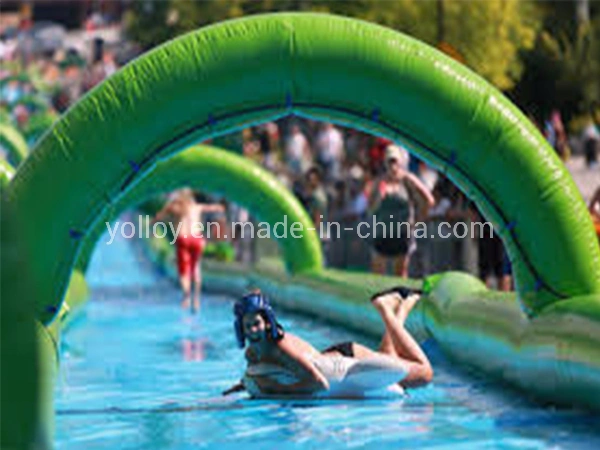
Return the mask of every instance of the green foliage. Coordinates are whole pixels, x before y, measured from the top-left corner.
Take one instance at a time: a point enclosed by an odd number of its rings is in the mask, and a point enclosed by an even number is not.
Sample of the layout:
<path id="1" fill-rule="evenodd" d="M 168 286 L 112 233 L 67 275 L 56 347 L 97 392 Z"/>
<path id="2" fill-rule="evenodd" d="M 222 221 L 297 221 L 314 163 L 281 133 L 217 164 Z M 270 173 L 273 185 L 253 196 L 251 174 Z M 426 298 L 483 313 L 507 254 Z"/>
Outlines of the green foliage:
<path id="1" fill-rule="evenodd" d="M 146 0 L 139 2 L 133 2 L 131 9 L 125 14 L 125 25 L 128 35 L 147 49 L 160 44 L 177 36 L 208 24 L 239 16 L 244 12 L 240 7 L 241 0 L 205 0 L 201 1 L 185 0 L 172 0 L 164 1 Z"/>
<path id="2" fill-rule="evenodd" d="M 128 34 L 147 48 L 204 25 L 244 15 L 286 11 L 312 11 L 327 12 L 374 22 L 398 30 L 435 46 L 442 40 L 456 57 L 500 89 L 509 92 L 518 103 L 525 106 L 538 105 L 542 112 L 557 106 L 568 114 L 583 111 L 599 101 L 600 22 L 600 2 L 590 2 L 591 23 L 577 25 L 575 18 L 575 2 L 561 2 L 546 0 L 488 0 L 482 1 L 446 0 L 425 1 L 419 0 L 397 0 L 391 1 L 369 0 L 209 0 L 205 1 L 173 0 L 159 2 L 149 1 L 134 2 L 126 20 Z"/>
<path id="3" fill-rule="evenodd" d="M 541 2 L 536 6 L 543 17 L 543 27 L 537 37 L 534 48 L 523 55 L 526 68 L 522 78 L 514 91 L 513 96 L 518 103 L 531 110 L 535 109 L 539 118 L 544 118 L 552 109 L 556 108 L 563 112 L 566 121 L 581 114 L 587 114 L 600 104 L 600 8 L 591 9 L 591 22 L 579 23 L 575 22 L 573 2 Z"/>
<path id="4" fill-rule="evenodd" d="M 538 22 L 523 3 L 518 0 L 495 0 L 479 1 L 445 0 L 441 3 L 432 1 L 404 0 L 383 3 L 374 0 L 359 2 L 349 2 L 351 7 L 332 8 L 332 11 L 346 15 L 352 15 L 396 29 L 435 46 L 440 38 L 460 55 L 463 62 L 499 88 L 504 90 L 512 87 L 519 78 L 522 68 L 519 52 L 533 47 Z M 356 7 L 362 5 L 362 10 Z"/>
<path id="5" fill-rule="evenodd" d="M 156 215 L 162 208 L 166 200 L 166 196 L 158 196 L 151 199 L 145 201 L 141 204 L 136 207 L 141 213 L 145 215 L 152 216 Z"/>
<path id="6" fill-rule="evenodd" d="M 45 132 L 50 128 L 58 117 L 55 112 L 49 111 L 35 113 L 30 116 L 26 126 L 21 130 L 28 143 L 33 143 Z"/>
<path id="7" fill-rule="evenodd" d="M 133 3 L 130 10 L 125 14 L 124 19 L 125 28 L 129 36 L 143 46 L 143 48 L 148 49 L 170 39 L 176 35 L 174 29 L 168 25 L 166 20 L 169 7 L 169 2 L 159 2 L 145 1 Z"/>
<path id="8" fill-rule="evenodd" d="M 378 23 L 401 31 L 433 45 L 438 44 L 438 13 L 437 2 L 413 0 L 380 1 L 376 0 L 337 1 L 319 0 L 215 0 L 196 2 L 185 0 L 172 0 L 165 2 L 136 2 L 126 20 L 128 34 L 147 48 L 204 25 L 243 15 L 284 11 L 311 11 L 328 12 Z M 465 63 L 501 89 L 511 88 L 520 75 L 521 67 L 519 51 L 533 47 L 537 23 L 518 0 L 494 0 L 467 2 L 460 0 L 444 0 L 444 39 L 464 57 Z"/>
<path id="9" fill-rule="evenodd" d="M 554 66 L 555 86 L 555 96 L 561 99 L 561 108 L 573 111 L 583 112 L 589 110 L 595 102 L 600 101 L 600 59 L 598 55 L 598 38 L 594 36 L 592 28 L 588 25 L 582 25 L 574 38 L 570 39 L 565 35 L 554 37 L 547 33 L 542 33 L 540 37 L 540 46 L 543 58 L 547 59 Z"/>
<path id="10" fill-rule="evenodd" d="M 227 242 L 209 242 L 206 246 L 204 250 L 204 257 L 211 259 L 215 259 L 219 261 L 226 262 L 231 262 L 235 260 L 235 251 L 231 243 Z"/>
<path id="11" fill-rule="evenodd" d="M 464 56 L 466 63 L 482 76 L 502 90 L 510 89 L 520 77 L 522 68 L 519 52 L 533 47 L 537 26 L 537 22 L 530 16 L 525 16 L 525 12 L 518 1 L 489 0 L 484 2 L 473 2 L 457 1 L 447 2 L 447 41 L 455 47 Z"/>

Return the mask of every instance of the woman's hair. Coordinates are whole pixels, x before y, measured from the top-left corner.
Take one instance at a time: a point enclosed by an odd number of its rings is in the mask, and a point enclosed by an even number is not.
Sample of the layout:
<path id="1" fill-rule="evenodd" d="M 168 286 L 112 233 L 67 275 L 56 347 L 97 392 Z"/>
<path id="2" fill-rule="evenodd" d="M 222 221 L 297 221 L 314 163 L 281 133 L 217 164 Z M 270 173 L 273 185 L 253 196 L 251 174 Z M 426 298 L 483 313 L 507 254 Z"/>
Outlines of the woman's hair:
<path id="1" fill-rule="evenodd" d="M 246 338 L 243 325 L 243 319 L 244 315 L 249 314 L 258 313 L 267 324 L 267 335 L 271 340 L 276 342 L 282 339 L 284 335 L 283 327 L 277 321 L 274 312 L 267 298 L 257 289 L 251 291 L 235 303 L 233 312 L 235 317 L 234 327 L 240 348 L 244 348 Z"/>

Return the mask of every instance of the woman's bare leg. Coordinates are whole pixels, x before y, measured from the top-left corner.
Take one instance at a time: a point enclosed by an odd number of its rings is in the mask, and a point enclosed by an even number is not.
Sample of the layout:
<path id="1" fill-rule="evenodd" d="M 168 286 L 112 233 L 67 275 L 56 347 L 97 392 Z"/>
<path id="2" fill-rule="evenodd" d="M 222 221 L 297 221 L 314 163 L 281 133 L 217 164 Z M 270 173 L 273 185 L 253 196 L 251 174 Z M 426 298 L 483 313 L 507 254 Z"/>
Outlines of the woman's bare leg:
<path id="1" fill-rule="evenodd" d="M 396 358 L 406 358 L 403 355 L 398 353 L 387 328 L 386 328 L 383 336 L 377 351 L 374 351 L 367 347 L 357 343 L 352 343 L 353 347 L 352 347 L 354 355 L 357 359 L 362 359 L 375 356 L 380 353 L 392 356 Z M 394 313 L 396 317 L 403 325 L 409 312 L 415 304 L 417 299 L 404 300 L 404 302 L 408 301 L 412 302 L 408 305 L 408 308 L 401 308 L 402 302 L 399 298 L 394 307 Z"/>
<path id="2" fill-rule="evenodd" d="M 387 294 L 374 300 L 373 304 L 380 314 L 395 350 L 397 357 L 407 363 L 408 369 L 408 375 L 402 380 L 401 385 L 408 387 L 413 387 L 429 383 L 433 376 L 433 371 L 430 363 L 427 357 L 416 341 L 404 327 L 404 323 L 410 311 L 418 299 L 417 295 L 411 297 L 400 303 L 400 309 L 396 315 L 394 309 L 398 299 L 398 294 Z"/>
<path id="3" fill-rule="evenodd" d="M 419 296 L 414 295 L 401 301 L 400 298 L 394 307 L 394 312 L 397 319 L 403 326 L 411 310 L 419 299 Z M 386 328 L 378 349 L 378 352 L 401 358 L 406 358 L 405 352 L 398 352 L 394 344 L 387 328 Z"/>
<path id="4" fill-rule="evenodd" d="M 193 309 L 195 311 L 199 311 L 200 307 L 200 303 L 201 281 L 202 283 L 200 263 L 201 262 L 197 262 L 194 271 L 194 286 Z"/>
<path id="5" fill-rule="evenodd" d="M 390 355 L 396 357 L 400 357 L 397 353 L 393 343 L 389 332 L 386 327 L 385 331 L 379 346 L 378 352 Z M 395 315 L 398 315 L 400 311 L 400 305 L 401 301 L 399 298 L 394 308 Z"/>
<path id="6" fill-rule="evenodd" d="M 186 309 L 190 307 L 191 285 L 191 275 L 187 273 L 180 275 L 179 279 L 181 288 L 183 292 L 183 298 L 181 304 L 182 308 Z"/>
<path id="7" fill-rule="evenodd" d="M 387 258 L 381 255 L 374 251 L 372 251 L 371 256 L 371 268 L 373 273 L 384 275 L 387 273 Z"/>
<path id="8" fill-rule="evenodd" d="M 404 278 L 408 278 L 408 273 L 409 267 L 410 257 L 407 253 L 407 255 L 401 255 L 393 259 L 393 270 L 395 275 Z"/>

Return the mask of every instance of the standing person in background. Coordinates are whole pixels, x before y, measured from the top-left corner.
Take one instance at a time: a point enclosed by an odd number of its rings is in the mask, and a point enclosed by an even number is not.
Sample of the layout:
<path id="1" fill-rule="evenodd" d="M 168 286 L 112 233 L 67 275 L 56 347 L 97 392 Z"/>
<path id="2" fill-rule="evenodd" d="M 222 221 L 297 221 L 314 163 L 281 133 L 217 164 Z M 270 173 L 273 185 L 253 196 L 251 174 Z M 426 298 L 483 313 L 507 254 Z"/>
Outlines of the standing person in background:
<path id="1" fill-rule="evenodd" d="M 499 290 L 507 292 L 514 290 L 512 268 L 512 263 L 511 263 L 507 252 L 505 247 L 503 245 L 503 258 L 502 277 L 499 284 Z"/>
<path id="2" fill-rule="evenodd" d="M 568 138 L 565 127 L 563 123 L 561 115 L 558 110 L 553 110 L 551 117 L 551 121 L 554 128 L 556 132 L 556 144 L 555 148 L 558 154 L 563 161 L 567 161 L 570 157 L 570 153 L 571 153 L 568 142 Z"/>
<path id="3" fill-rule="evenodd" d="M 477 243 L 471 232 L 473 222 L 477 219 L 477 215 L 470 200 L 466 196 L 456 185 L 449 183 L 451 201 L 452 205 L 447 214 L 447 218 L 452 225 L 460 223 L 465 224 L 466 230 L 466 235 L 461 238 L 457 236 L 453 236 L 453 245 L 454 249 L 452 253 L 453 259 L 452 270 L 457 270 L 466 271 L 476 276 L 478 271 L 478 254 Z M 505 264 L 503 270 L 508 271 Z"/>
<path id="4" fill-rule="evenodd" d="M 502 241 L 494 229 L 487 227 L 478 228 L 481 233 L 478 237 L 478 254 L 479 276 L 485 283 L 489 289 L 493 289 L 495 278 L 497 288 L 501 289 L 501 282 L 504 272 L 504 253 Z M 477 222 L 485 223 L 485 220 L 479 211 L 477 213 Z"/>
<path id="5" fill-rule="evenodd" d="M 361 270 L 368 270 L 368 261 L 365 261 L 365 256 L 369 251 L 368 242 L 360 238 L 354 230 L 356 230 L 359 222 L 367 220 L 368 202 L 369 197 L 366 193 L 364 184 L 365 172 L 359 165 L 353 165 L 349 171 L 348 192 L 348 200 L 343 215 L 341 235 L 344 241 L 344 263 L 345 267 L 361 268 Z"/>
<path id="6" fill-rule="evenodd" d="M 12 105 L 16 103 L 23 97 L 24 93 L 23 89 L 19 80 L 11 80 L 7 82 L 0 92 L 0 101 L 9 105 Z"/>
<path id="7" fill-rule="evenodd" d="M 595 228 L 598 239 L 600 244 L 600 186 L 598 186 L 591 200 L 589 205 L 589 209 Z"/>
<path id="8" fill-rule="evenodd" d="M 272 171 L 275 169 L 278 156 L 279 128 L 275 122 L 267 122 L 262 124 L 261 124 L 254 127 L 254 133 L 259 143 L 260 151 L 263 155 L 263 165 L 268 169 Z"/>
<path id="9" fill-rule="evenodd" d="M 83 93 L 84 93 L 92 89 L 101 82 L 102 82 L 106 75 L 103 64 L 100 60 L 89 65 L 83 70 L 82 75 L 82 89 Z"/>
<path id="10" fill-rule="evenodd" d="M 175 245 L 177 250 L 177 262 L 180 285 L 183 292 L 182 307 L 187 310 L 190 306 L 192 283 L 195 282 L 192 311 L 198 311 L 200 307 L 201 273 L 200 260 L 205 244 L 205 240 L 199 225 L 203 214 L 209 212 L 224 212 L 224 205 L 197 203 L 191 190 L 187 188 L 179 191 L 156 215 L 153 221 L 159 221 L 170 219 L 177 224 L 173 229 L 177 230 Z"/>
<path id="11" fill-rule="evenodd" d="M 385 173 L 385 151 L 388 146 L 394 144 L 390 140 L 380 137 L 376 137 L 372 146 L 369 148 L 368 153 L 369 168 L 371 173 L 376 177 L 380 176 L 381 174 Z"/>
<path id="12" fill-rule="evenodd" d="M 452 239 L 444 239 L 436 233 L 432 237 L 428 237 L 419 243 L 419 248 L 413 256 L 413 260 L 421 265 L 421 273 L 413 273 L 417 276 L 422 277 L 434 273 L 444 271 L 453 270 L 452 263 L 452 253 L 454 248 Z M 441 178 L 435 185 L 432 193 L 436 204 L 428 210 L 427 225 L 433 229 L 439 229 L 440 223 L 449 221 L 448 214 L 452 207 L 452 203 L 449 193 L 449 184 L 446 178 Z"/>
<path id="13" fill-rule="evenodd" d="M 556 109 L 553 109 L 549 117 L 544 126 L 544 134 L 549 143 L 555 150 L 561 159 L 565 161 L 569 159 L 570 155 L 570 149 L 569 149 L 567 136 L 560 112 Z"/>
<path id="14" fill-rule="evenodd" d="M 329 222 L 339 224 L 343 229 L 345 213 L 348 197 L 346 181 L 341 180 L 335 182 L 329 198 L 328 207 L 329 207 L 327 217 Z M 328 253 L 325 258 L 331 266 L 340 268 L 345 267 L 347 243 L 344 238 L 343 233 L 340 229 L 339 232 L 334 231 L 327 235 L 328 243 L 327 247 Z"/>
<path id="15" fill-rule="evenodd" d="M 556 140 L 557 142 L 556 132 L 553 126 L 552 122 L 549 118 L 545 120 L 544 125 L 543 134 L 546 139 L 552 148 L 556 148 Z"/>
<path id="16" fill-rule="evenodd" d="M 588 168 L 592 169 L 598 166 L 598 156 L 600 144 L 600 133 L 595 123 L 591 119 L 582 132 L 582 138 L 586 163 Z"/>
<path id="17" fill-rule="evenodd" d="M 425 217 L 427 209 L 435 204 L 432 194 L 419 179 L 408 171 L 409 153 L 404 149 L 394 145 L 389 145 L 386 150 L 385 159 L 386 171 L 384 175 L 374 183 L 369 203 L 370 209 L 376 218 L 377 225 L 371 231 L 373 242 L 372 270 L 376 273 L 386 274 L 388 262 L 392 262 L 395 274 L 402 277 L 407 277 L 411 252 L 415 246 L 411 229 L 416 217 Z M 381 229 L 385 224 L 385 232 Z M 401 235 L 397 236 L 399 228 Z"/>
<path id="18" fill-rule="evenodd" d="M 330 123 L 325 123 L 317 136 L 316 143 L 318 161 L 321 165 L 324 171 L 325 179 L 329 181 L 334 181 L 340 178 L 341 174 L 341 167 L 344 156 L 344 143 L 342 133 Z"/>
<path id="19" fill-rule="evenodd" d="M 118 65 L 115 59 L 115 54 L 109 51 L 105 51 L 103 55 L 102 61 L 105 77 L 108 77 L 114 74 L 118 69 Z"/>
<path id="20" fill-rule="evenodd" d="M 285 143 L 285 158 L 290 170 L 295 177 L 300 177 L 309 168 L 312 163 L 312 157 L 310 147 L 308 141 L 297 123 L 294 123 L 291 128 L 291 133 Z"/>
<path id="21" fill-rule="evenodd" d="M 29 122 L 30 116 L 29 112 L 26 106 L 22 104 L 18 104 L 12 111 L 13 119 L 17 126 L 21 130 L 25 130 Z"/>
<path id="22" fill-rule="evenodd" d="M 327 195 L 324 187 L 322 181 L 321 171 L 316 166 L 307 171 L 306 175 L 304 188 L 302 196 L 305 206 L 314 224 L 316 230 L 320 237 L 324 255 L 329 256 L 330 252 L 330 241 L 329 236 L 320 232 L 322 223 L 326 224 L 328 220 L 328 208 L 329 204 Z M 326 263 L 328 262 L 326 257 Z"/>
<path id="23" fill-rule="evenodd" d="M 436 185 L 438 178 L 438 173 L 435 169 L 431 168 L 428 164 L 421 160 L 418 162 L 417 171 L 417 176 L 430 191 L 432 191 Z"/>
<path id="24" fill-rule="evenodd" d="M 366 148 L 367 140 L 367 136 L 361 131 L 353 129 L 349 129 L 345 142 L 346 156 L 346 165 L 351 166 L 354 164 L 363 164 L 367 162 Z"/>
<path id="25" fill-rule="evenodd" d="M 368 197 L 365 192 L 364 185 L 364 170 L 358 165 L 353 165 L 348 172 L 349 177 L 348 188 L 348 202 L 345 209 L 344 214 L 345 219 L 348 223 L 352 223 L 353 227 L 356 222 L 366 219 L 366 215 L 368 208 Z"/>
<path id="26" fill-rule="evenodd" d="M 245 225 L 252 222 L 248 210 L 236 204 L 231 204 L 229 208 L 231 222 L 233 224 L 231 240 L 235 250 L 236 261 L 246 264 L 253 262 L 252 247 L 252 238 L 246 229 Z"/>
<path id="27" fill-rule="evenodd" d="M 327 222 L 328 200 L 324 186 L 323 187 L 321 172 L 317 167 L 313 167 L 307 171 L 303 196 L 305 204 L 310 216 L 314 223 L 317 230 L 319 230 L 321 222 Z"/>

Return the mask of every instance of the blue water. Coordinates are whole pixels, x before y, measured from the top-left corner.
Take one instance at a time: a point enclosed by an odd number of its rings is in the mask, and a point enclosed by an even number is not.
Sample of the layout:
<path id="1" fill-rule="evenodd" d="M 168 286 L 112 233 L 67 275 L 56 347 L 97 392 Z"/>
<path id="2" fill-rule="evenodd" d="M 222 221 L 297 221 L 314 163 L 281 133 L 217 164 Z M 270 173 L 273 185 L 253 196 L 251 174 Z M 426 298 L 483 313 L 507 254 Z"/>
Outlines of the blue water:
<path id="1" fill-rule="evenodd" d="M 63 337 L 61 366 L 56 389 L 56 443 L 58 449 L 135 449 L 264 448 L 268 449 L 339 448 L 410 448 L 496 449 L 529 448 L 600 449 L 600 418 L 581 412 L 548 409 L 529 402 L 513 391 L 503 391 L 483 378 L 463 373 L 446 361 L 433 345 L 426 346 L 436 370 L 433 386 L 412 392 L 405 398 L 353 400 L 287 401 L 252 401 L 242 395 L 221 397 L 220 392 L 238 380 L 243 370 L 243 354 L 236 346 L 232 328 L 231 299 L 223 296 L 204 296 L 201 315 L 193 316 L 180 310 L 178 293 L 174 286 L 148 265 L 135 246 L 121 240 L 109 246 L 101 245 L 95 254 L 88 278 L 92 288 L 92 297 L 84 312 Z M 281 323 L 320 348 L 341 340 L 356 340 L 372 346 L 377 343 L 362 336 L 302 317 L 279 312 Z"/>

